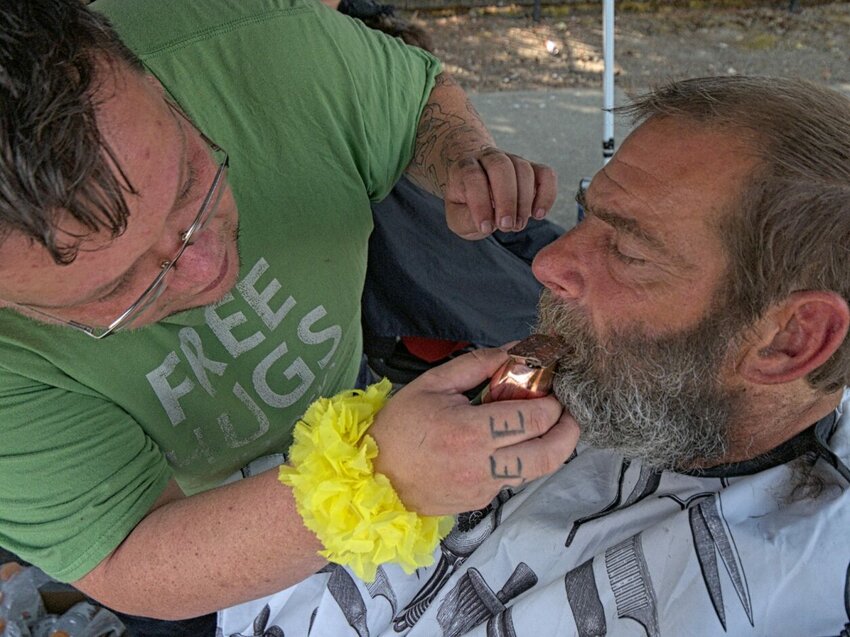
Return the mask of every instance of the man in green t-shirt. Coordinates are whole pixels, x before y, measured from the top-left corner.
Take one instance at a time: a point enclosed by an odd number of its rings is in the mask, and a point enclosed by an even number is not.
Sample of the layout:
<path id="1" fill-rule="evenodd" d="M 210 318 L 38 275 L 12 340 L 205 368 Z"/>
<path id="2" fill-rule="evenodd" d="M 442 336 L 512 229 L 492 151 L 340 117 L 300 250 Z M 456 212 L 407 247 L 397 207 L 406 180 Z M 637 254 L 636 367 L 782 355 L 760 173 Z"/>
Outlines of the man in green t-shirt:
<path id="1" fill-rule="evenodd" d="M 433 57 L 307 0 L 206 0 L 195 2 L 100 0 L 89 11 L 76 0 L 15 0 L 0 15 L 0 421 L 0 545 L 116 609 L 139 615 L 172 618 L 195 616 L 286 587 L 322 567 L 318 543 L 296 513 L 290 492 L 270 471 L 222 486 L 234 472 L 265 455 L 286 453 L 294 423 L 314 399 L 356 386 L 361 365 L 360 301 L 371 221 L 370 203 L 382 199 L 402 173 L 444 200 L 448 226 L 461 237 L 479 239 L 498 229 L 514 231 L 547 214 L 556 192 L 552 170 L 499 150 L 464 94 Z M 428 373 L 396 395 L 371 428 L 381 451 L 376 462 L 409 508 L 424 514 L 453 513 L 485 505 L 500 489 L 548 473 L 572 453 L 578 431 L 554 398 L 471 406 L 462 393 L 480 384 L 506 360 L 500 350 L 483 350 Z"/>

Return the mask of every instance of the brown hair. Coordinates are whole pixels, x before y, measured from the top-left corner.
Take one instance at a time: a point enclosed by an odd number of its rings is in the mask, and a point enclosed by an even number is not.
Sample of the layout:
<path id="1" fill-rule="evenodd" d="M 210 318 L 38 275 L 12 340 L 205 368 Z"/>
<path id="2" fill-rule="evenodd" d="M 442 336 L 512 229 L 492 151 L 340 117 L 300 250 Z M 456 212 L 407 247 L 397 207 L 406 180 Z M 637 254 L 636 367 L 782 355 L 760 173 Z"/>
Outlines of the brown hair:
<path id="1" fill-rule="evenodd" d="M 615 110 L 641 123 L 653 117 L 681 117 L 702 123 L 714 129 L 740 132 L 760 161 L 760 168 L 749 176 L 733 211 L 717 222 L 731 261 L 727 284 L 727 310 L 737 313 L 742 324 L 751 324 L 774 303 L 799 290 L 826 290 L 838 293 L 850 304 L 850 100 L 837 92 L 809 82 L 793 79 L 737 76 L 699 78 L 673 83 L 636 98 L 630 105 Z M 815 388 L 828 393 L 850 384 L 850 339 L 846 339 L 828 361 L 808 375 L 807 380 Z"/>
<path id="2" fill-rule="evenodd" d="M 89 232 L 108 230 L 114 238 L 124 231 L 129 214 L 123 192 L 134 192 L 110 149 L 104 142 L 95 122 L 96 69 L 104 64 L 124 64 L 139 70 L 142 65 L 121 42 L 105 18 L 85 8 L 80 0 L 12 0 L 4 3 L 0 16 L 0 240 L 12 232 L 20 232 L 46 248 L 56 263 L 67 264 L 75 258 L 80 236 L 75 236 L 70 243 L 57 241 L 57 233 L 62 219 L 73 219 Z"/>

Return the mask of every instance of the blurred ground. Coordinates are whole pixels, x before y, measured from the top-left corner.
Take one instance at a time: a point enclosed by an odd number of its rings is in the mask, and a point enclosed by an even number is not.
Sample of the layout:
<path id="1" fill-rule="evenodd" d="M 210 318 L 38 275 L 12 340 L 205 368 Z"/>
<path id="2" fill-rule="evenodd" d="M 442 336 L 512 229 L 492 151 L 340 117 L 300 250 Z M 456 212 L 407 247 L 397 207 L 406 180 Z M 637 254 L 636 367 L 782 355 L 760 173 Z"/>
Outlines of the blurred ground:
<path id="1" fill-rule="evenodd" d="M 777 8 L 712 9 L 687 9 L 665 6 L 649 11 L 616 10 L 616 85 L 626 91 L 645 87 L 667 79 L 731 73 L 799 76 L 829 84 L 850 85 L 850 3 L 846 2 L 809 6 L 802 0 L 800 12 L 791 13 L 786 2 L 767 3 Z M 557 7 L 544 10 L 542 22 L 532 22 L 529 9 L 476 9 L 459 15 L 406 14 L 427 29 L 434 41 L 435 52 L 469 92 L 513 91 L 601 86 L 602 56 L 602 10 L 569 11 Z"/>
<path id="2" fill-rule="evenodd" d="M 580 178 L 592 176 L 602 165 L 602 28 L 601 1 L 590 11 L 545 11 L 541 23 L 531 21 L 529 7 L 518 10 L 480 9 L 460 15 L 413 15 L 430 34 L 437 54 L 470 93 L 473 101 L 501 147 L 552 166 L 559 176 L 559 197 L 550 217 L 568 228 L 574 223 L 576 208 L 572 197 Z M 617 104 L 626 103 L 625 95 L 669 79 L 729 73 L 777 75 L 808 78 L 850 92 L 850 2 L 814 4 L 815 0 L 801 0 L 802 12 L 790 13 L 787 0 L 748 0 L 739 4 L 746 8 L 672 9 L 673 0 L 655 3 L 650 10 L 626 11 L 627 0 L 617 0 L 615 48 Z M 617 147 L 627 133 L 628 123 L 617 118 L 614 137 Z M 687 1 L 698 5 L 710 2 Z"/>

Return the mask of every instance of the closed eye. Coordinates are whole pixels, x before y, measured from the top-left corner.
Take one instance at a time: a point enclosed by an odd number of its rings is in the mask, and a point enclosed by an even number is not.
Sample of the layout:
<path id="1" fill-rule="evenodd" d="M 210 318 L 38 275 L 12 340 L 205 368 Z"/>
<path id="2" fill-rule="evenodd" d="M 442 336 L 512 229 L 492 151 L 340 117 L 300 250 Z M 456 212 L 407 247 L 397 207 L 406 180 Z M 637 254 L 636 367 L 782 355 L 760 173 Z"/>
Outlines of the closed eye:
<path id="1" fill-rule="evenodd" d="M 174 209 L 178 210 L 184 206 L 189 200 L 192 193 L 193 192 L 198 181 L 197 174 L 194 164 L 190 162 L 188 166 L 188 171 L 187 178 L 180 191 L 175 201 Z"/>
<path id="2" fill-rule="evenodd" d="M 608 253 L 623 264 L 635 266 L 645 265 L 648 261 L 642 258 L 631 256 L 621 251 L 618 244 L 616 230 L 612 234 L 608 235 L 605 241 L 605 247 Z M 581 207 L 583 214 L 582 222 L 589 217 L 593 217 L 598 216 L 592 210 L 588 209 L 586 198 L 586 190 L 580 187 L 575 196 L 575 202 Z"/>
<path id="3" fill-rule="evenodd" d="M 134 276 L 135 267 L 131 267 L 123 274 L 111 290 L 105 294 L 97 298 L 97 302 L 107 302 L 119 297 L 126 292 Z"/>
<path id="4" fill-rule="evenodd" d="M 616 235 L 613 235 L 606 238 L 606 247 L 609 254 L 610 254 L 616 259 L 624 264 L 634 266 L 647 265 L 647 260 L 639 257 L 632 256 L 623 252 L 619 247 Z"/>

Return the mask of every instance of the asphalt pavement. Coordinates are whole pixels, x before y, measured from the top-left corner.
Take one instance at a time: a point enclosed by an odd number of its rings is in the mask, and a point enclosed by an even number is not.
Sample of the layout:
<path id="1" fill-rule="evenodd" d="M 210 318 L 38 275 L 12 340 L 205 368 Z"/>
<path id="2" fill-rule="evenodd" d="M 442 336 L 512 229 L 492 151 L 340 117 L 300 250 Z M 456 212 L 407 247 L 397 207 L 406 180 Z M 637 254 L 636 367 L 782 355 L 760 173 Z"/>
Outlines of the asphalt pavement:
<path id="1" fill-rule="evenodd" d="M 556 90 L 470 94 L 471 99 L 501 147 L 532 160 L 550 165 L 555 169 L 559 180 L 559 196 L 549 218 L 568 228 L 575 224 L 576 212 L 574 197 L 580 179 L 593 176 L 602 166 L 603 112 L 603 98 L 601 89 L 563 89 Z M 618 148 L 629 129 L 628 123 L 615 118 L 615 147 Z M 628 100 L 622 91 L 616 90 L 614 105 L 626 104 Z M 832 87 L 850 96 L 850 84 L 839 84 Z"/>
<path id="2" fill-rule="evenodd" d="M 470 94 L 471 100 L 501 147 L 531 160 L 547 164 L 555 169 L 559 182 L 559 195 L 549 218 L 569 228 L 575 223 L 576 209 L 574 197 L 579 181 L 585 177 L 592 177 L 602 166 L 603 114 L 603 96 L 601 90 L 585 89 L 556 90 Z M 628 130 L 627 123 L 615 121 L 615 143 L 617 147 Z M 615 104 L 625 103 L 626 97 L 619 91 L 615 97 Z"/>

